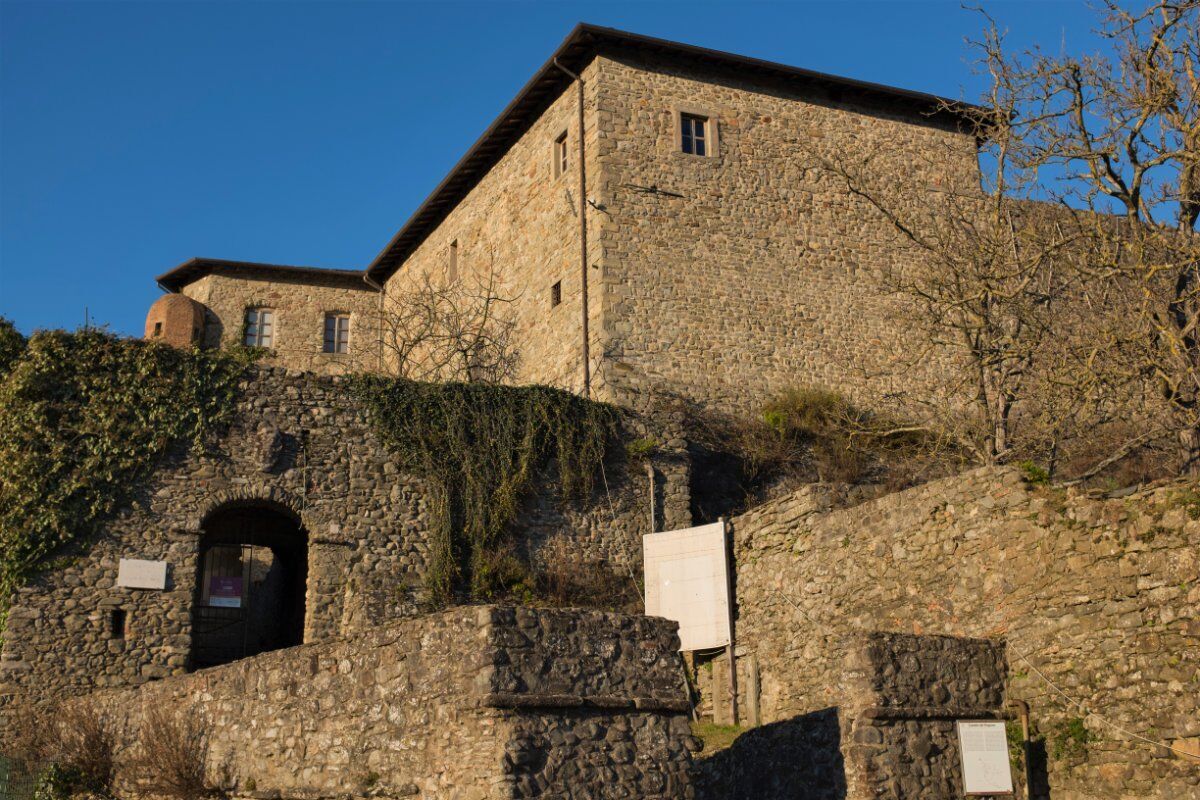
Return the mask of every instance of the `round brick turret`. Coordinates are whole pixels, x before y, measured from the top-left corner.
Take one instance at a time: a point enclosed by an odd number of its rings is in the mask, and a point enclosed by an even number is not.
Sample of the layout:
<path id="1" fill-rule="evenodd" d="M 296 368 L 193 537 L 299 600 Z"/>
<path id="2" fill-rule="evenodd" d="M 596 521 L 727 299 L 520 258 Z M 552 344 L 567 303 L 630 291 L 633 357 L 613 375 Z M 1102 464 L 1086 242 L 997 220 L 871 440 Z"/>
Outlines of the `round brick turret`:
<path id="1" fill-rule="evenodd" d="M 160 340 L 177 347 L 185 347 L 202 342 L 205 322 L 205 309 L 203 305 L 182 294 L 172 293 L 160 297 L 151 307 L 147 315 L 144 338 L 148 340 Z"/>

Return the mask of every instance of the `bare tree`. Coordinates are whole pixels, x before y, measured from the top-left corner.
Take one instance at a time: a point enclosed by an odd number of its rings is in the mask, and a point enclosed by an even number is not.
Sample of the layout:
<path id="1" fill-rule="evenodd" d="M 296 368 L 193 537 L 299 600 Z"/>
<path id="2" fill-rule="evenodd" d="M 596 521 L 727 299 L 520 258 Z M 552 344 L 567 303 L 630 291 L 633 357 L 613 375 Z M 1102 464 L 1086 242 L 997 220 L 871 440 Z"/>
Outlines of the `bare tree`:
<path id="1" fill-rule="evenodd" d="M 1016 449 L 1016 409 L 1024 400 L 1044 342 L 1054 326 L 1056 306 L 1069 290 L 1071 272 L 1062 269 L 1063 255 L 1074 244 L 1077 234 L 1061 224 L 1048 207 L 1024 200 L 1036 193 L 1039 160 L 1026 141 L 1035 122 L 1017 113 L 1037 90 L 1034 77 L 1002 57 L 1002 36 L 989 18 L 985 39 L 974 44 L 980 56 L 977 66 L 987 74 L 989 89 L 981 107 L 958 103 L 946 108 L 980 144 L 981 186 L 947 176 L 934 187 L 918 186 L 918 181 L 874 165 L 882 154 L 813 153 L 814 166 L 874 209 L 895 234 L 904 255 L 883 272 L 883 287 L 901 298 L 901 308 L 922 336 L 926 346 L 899 358 L 896 369 L 907 372 L 931 358 L 957 367 L 935 371 L 939 385 L 915 400 L 925 405 L 939 428 L 950 433 L 982 463 L 997 463 L 1011 458 Z M 962 152 L 935 153 L 911 175 L 943 175 L 944 165 L 963 160 Z M 961 138 L 946 146 L 962 149 Z"/>
<path id="2" fill-rule="evenodd" d="M 1030 144 L 1057 171 L 1045 190 L 1065 206 L 1095 213 L 1073 215 L 1089 246 L 1085 265 L 1094 292 L 1117 298 L 1118 313 L 1109 314 L 1096 346 L 1107 354 L 1088 360 L 1110 381 L 1151 381 L 1171 420 L 1184 472 L 1200 473 L 1200 241 L 1195 230 L 1200 213 L 1200 0 L 1157 0 L 1137 11 L 1129 11 L 1115 0 L 1104 0 L 1100 34 L 1108 40 L 1113 55 L 1081 58 L 1033 53 L 1022 70 L 1040 90 L 1023 109 L 1032 120 Z"/>
<path id="3" fill-rule="evenodd" d="M 409 379 L 499 383 L 513 377 L 520 357 L 513 338 L 515 323 L 508 309 L 518 298 L 502 293 L 495 268 L 492 263 L 485 272 L 471 271 L 454 279 L 426 272 L 418 276 L 414 285 L 392 292 L 385 292 L 380 305 L 378 323 L 385 370 Z"/>

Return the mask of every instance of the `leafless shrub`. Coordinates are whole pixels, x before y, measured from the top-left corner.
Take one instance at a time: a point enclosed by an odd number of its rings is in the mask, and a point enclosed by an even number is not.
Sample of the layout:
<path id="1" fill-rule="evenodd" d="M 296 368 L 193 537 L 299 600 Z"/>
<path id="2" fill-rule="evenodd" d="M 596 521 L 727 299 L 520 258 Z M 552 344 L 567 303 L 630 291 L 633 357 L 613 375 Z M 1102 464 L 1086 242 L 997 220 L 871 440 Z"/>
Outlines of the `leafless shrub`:
<path id="1" fill-rule="evenodd" d="M 481 566 L 492 589 L 491 600 L 534 606 L 593 608 L 601 610 L 640 613 L 642 609 L 642 589 L 631 569 L 618 567 L 600 559 L 589 559 L 565 540 L 555 539 L 547 544 L 531 559 L 520 554 L 510 545 L 488 554 Z"/>
<path id="2" fill-rule="evenodd" d="M 147 711 L 139 735 L 137 753 L 133 760 L 132 771 L 139 787 L 145 793 L 180 800 L 201 800 L 215 796 L 219 793 L 206 779 L 206 765 L 208 753 L 207 723 L 194 710 L 182 711 L 156 706 Z"/>
<path id="3" fill-rule="evenodd" d="M 111 724 L 107 717 L 92 706 L 80 701 L 69 701 L 52 706 L 25 709 L 13 718 L 14 731 L 6 735 L 6 743 L 15 758 L 30 767 L 42 769 L 53 783 L 55 789 L 65 793 L 83 792 L 105 797 L 110 795 L 116 771 L 116 743 Z"/>
<path id="4" fill-rule="evenodd" d="M 556 607 L 577 607 L 638 613 L 642 611 L 642 590 L 633 573 L 600 560 L 587 559 L 578 550 L 562 540 L 556 540 L 547 545 L 532 568 L 533 583 L 537 600 Z"/>
<path id="5" fill-rule="evenodd" d="M 752 416 L 723 413 L 674 400 L 669 409 L 680 416 L 696 450 L 693 454 L 693 496 L 703 496 L 709 506 L 692 510 L 699 520 L 738 512 L 758 502 L 813 482 L 883 486 L 894 491 L 960 470 L 969 459 L 954 438 L 927 425 L 907 421 L 900 415 L 862 409 L 837 392 L 822 387 L 794 387 L 780 392 Z"/>
<path id="6" fill-rule="evenodd" d="M 485 270 L 467 270 L 453 278 L 428 272 L 419 274 L 411 285 L 384 294 L 378 313 L 378 325 L 385 369 L 399 376 L 416 380 L 430 380 L 499 383 L 513 377 L 520 356 L 513 339 L 514 322 L 507 308 L 517 298 L 503 293 L 494 264 Z"/>

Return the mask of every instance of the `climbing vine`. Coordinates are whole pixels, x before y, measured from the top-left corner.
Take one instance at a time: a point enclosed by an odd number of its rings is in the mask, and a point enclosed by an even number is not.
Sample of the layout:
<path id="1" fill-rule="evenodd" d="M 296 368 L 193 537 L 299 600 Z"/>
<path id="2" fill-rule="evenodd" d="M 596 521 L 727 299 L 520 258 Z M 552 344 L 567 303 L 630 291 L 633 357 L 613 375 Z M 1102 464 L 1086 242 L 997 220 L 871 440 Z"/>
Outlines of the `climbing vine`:
<path id="1" fill-rule="evenodd" d="M 516 387 L 457 383 L 434 384 L 377 376 L 356 377 L 352 390 L 365 403 L 379 436 L 399 458 L 404 467 L 428 481 L 433 495 L 434 532 L 427 586 L 433 601 L 446 602 L 460 589 L 476 600 L 491 597 L 503 584 L 500 562 L 508 529 L 543 469 L 554 461 L 564 499 L 587 498 L 618 430 L 619 414 L 612 406 L 588 401 L 566 392 L 539 386 Z"/>
<path id="2" fill-rule="evenodd" d="M 14 593 L 70 543 L 86 539 L 102 521 L 132 500 L 139 485 L 174 442 L 199 444 L 208 432 L 231 415 L 237 383 L 252 356 L 241 351 L 203 352 L 120 338 L 98 330 L 71 332 L 56 331 L 37 333 L 24 343 L 6 375 L 0 376 L 0 549 L 0 634 Z"/>

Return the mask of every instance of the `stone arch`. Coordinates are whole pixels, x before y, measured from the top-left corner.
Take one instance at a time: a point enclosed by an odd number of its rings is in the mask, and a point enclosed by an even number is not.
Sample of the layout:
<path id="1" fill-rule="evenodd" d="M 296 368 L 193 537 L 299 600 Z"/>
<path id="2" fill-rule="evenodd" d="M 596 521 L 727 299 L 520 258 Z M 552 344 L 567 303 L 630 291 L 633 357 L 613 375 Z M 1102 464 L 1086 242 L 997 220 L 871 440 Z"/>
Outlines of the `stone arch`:
<path id="1" fill-rule="evenodd" d="M 315 521 L 304 510 L 305 505 L 302 500 L 290 491 L 265 481 L 254 481 L 247 485 L 218 490 L 209 495 L 199 511 L 189 522 L 188 528 L 194 531 L 203 531 L 204 522 L 215 514 L 228 508 L 251 505 L 273 508 L 281 513 L 294 519 L 300 527 L 311 534 L 316 529 L 314 525 Z"/>
<path id="2" fill-rule="evenodd" d="M 197 520 L 196 529 L 200 536 L 197 553 L 192 620 L 191 668 L 203 668 L 302 643 L 308 611 L 307 592 L 309 556 L 309 537 L 299 505 L 287 492 L 274 488 L 264 491 L 259 487 L 241 487 L 214 494 Z"/>

